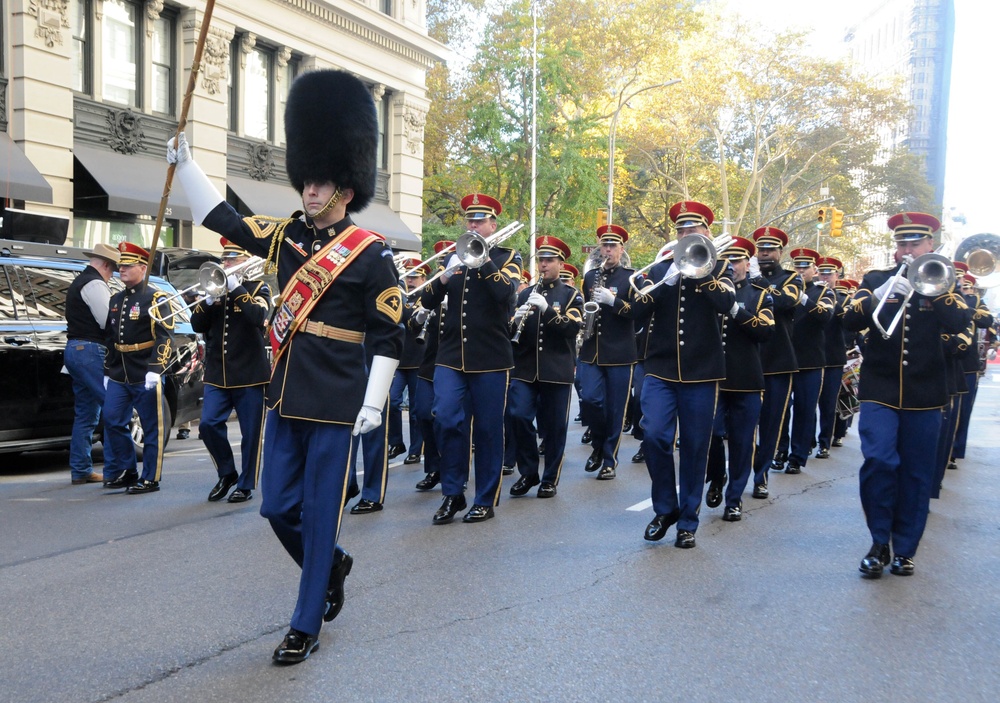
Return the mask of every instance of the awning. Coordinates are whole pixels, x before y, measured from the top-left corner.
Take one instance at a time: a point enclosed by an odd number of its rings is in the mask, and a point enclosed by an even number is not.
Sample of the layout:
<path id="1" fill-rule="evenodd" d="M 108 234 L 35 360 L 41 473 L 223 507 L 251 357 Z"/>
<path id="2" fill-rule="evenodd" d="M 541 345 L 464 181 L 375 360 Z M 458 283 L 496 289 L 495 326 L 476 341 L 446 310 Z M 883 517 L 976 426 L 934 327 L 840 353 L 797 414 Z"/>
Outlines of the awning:
<path id="1" fill-rule="evenodd" d="M 23 152 L 6 133 L 0 133 L 0 198 L 45 203 L 53 203 L 52 188 Z"/>
<path id="2" fill-rule="evenodd" d="M 167 171 L 166 161 L 128 155 L 82 146 L 74 146 L 74 156 L 105 192 L 108 200 L 107 210 L 144 215 L 155 217 L 158 213 Z M 186 195 L 177 178 L 172 181 L 172 187 L 165 214 L 166 219 L 181 220 L 191 220 L 192 216 Z"/>
<path id="3" fill-rule="evenodd" d="M 301 198 L 289 184 L 266 182 L 230 175 L 228 179 L 228 186 L 238 200 L 244 204 L 248 213 L 277 217 L 288 217 L 291 213 L 302 209 Z M 421 248 L 421 239 L 409 229 L 397 214 L 385 204 L 372 202 L 364 211 L 350 215 L 352 219 L 359 227 L 381 234 L 395 251 L 406 251 L 419 252 Z"/>

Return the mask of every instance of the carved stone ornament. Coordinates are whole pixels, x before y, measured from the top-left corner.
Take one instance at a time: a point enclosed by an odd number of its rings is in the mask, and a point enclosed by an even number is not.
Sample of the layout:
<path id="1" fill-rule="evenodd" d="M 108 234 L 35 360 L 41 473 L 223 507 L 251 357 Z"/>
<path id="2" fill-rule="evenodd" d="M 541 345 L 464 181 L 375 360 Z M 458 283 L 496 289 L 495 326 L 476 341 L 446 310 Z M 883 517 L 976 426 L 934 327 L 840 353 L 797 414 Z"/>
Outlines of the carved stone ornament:
<path id="1" fill-rule="evenodd" d="M 0 80 L 0 131 L 6 131 L 7 127 L 7 84 L 6 80 Z"/>
<path id="2" fill-rule="evenodd" d="M 371 93 L 374 101 L 378 102 L 382 99 L 385 94 L 386 90 L 386 86 L 383 84 L 377 84 L 373 86 Z"/>
<path id="3" fill-rule="evenodd" d="M 37 26 L 34 33 L 35 37 L 42 39 L 47 47 L 53 47 L 57 44 L 63 45 L 62 28 L 70 28 L 69 15 L 69 0 L 29 0 L 27 14 L 37 19 Z"/>
<path id="4" fill-rule="evenodd" d="M 257 36 L 253 33 L 248 32 L 240 36 L 240 45 L 241 55 L 240 59 L 241 63 L 241 68 L 245 68 L 247 56 L 255 49 Z"/>
<path id="5" fill-rule="evenodd" d="M 229 58 L 229 42 L 219 36 L 208 36 L 205 45 L 202 56 L 201 79 L 202 87 L 211 95 L 219 94 L 227 77 L 227 70 Z"/>
<path id="6" fill-rule="evenodd" d="M 249 162 L 247 168 L 248 173 L 252 179 L 260 181 L 266 181 L 273 172 L 275 166 L 272 149 L 267 143 L 248 144 L 247 151 Z"/>
<path id="7" fill-rule="evenodd" d="M 153 23 L 159 18 L 164 6 L 163 0 L 146 0 L 145 7 L 147 18 L 151 21 L 147 23 L 147 37 L 152 37 L 153 33 Z"/>
<path id="8" fill-rule="evenodd" d="M 281 47 L 276 53 L 276 60 L 279 68 L 285 68 L 288 64 L 292 55 L 292 50 L 288 47 Z"/>
<path id="9" fill-rule="evenodd" d="M 407 146 L 411 153 L 415 155 L 420 151 L 423 141 L 424 133 L 424 128 L 426 121 L 426 113 L 408 105 L 404 105 L 403 118 L 403 135 Z"/>
<path id="10" fill-rule="evenodd" d="M 137 153 L 140 149 L 144 136 L 141 116 L 128 109 L 119 110 L 115 109 L 108 109 L 107 118 L 109 136 L 102 139 L 110 145 L 113 150 L 119 153 L 130 155 Z"/>

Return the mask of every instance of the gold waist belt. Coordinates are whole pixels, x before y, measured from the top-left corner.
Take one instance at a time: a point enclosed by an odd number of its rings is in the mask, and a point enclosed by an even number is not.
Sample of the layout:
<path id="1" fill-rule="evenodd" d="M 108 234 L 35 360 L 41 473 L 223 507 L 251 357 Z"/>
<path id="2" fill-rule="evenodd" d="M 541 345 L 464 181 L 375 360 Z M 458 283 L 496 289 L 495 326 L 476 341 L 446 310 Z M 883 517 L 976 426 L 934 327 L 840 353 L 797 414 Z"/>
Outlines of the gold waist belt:
<path id="1" fill-rule="evenodd" d="M 151 340 L 146 342 L 134 344 L 115 344 L 115 349 L 120 352 L 133 352 L 148 349 L 153 347 L 154 341 Z"/>
<path id="2" fill-rule="evenodd" d="M 337 340 L 350 343 L 363 344 L 365 337 L 365 333 L 341 328 L 316 321 L 307 320 L 298 328 L 305 333 L 325 338 Z"/>

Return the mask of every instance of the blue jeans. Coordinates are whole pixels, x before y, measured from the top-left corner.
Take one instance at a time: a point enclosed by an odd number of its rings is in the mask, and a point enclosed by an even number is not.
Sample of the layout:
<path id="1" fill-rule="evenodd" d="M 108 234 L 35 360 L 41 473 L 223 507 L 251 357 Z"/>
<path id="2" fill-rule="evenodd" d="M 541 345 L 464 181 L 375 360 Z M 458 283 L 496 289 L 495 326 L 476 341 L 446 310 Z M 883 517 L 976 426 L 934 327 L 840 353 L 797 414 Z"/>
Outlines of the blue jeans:
<path id="1" fill-rule="evenodd" d="M 75 416 L 71 439 L 69 461 L 72 478 L 83 479 L 91 474 L 93 467 L 91 455 L 93 433 L 98 424 L 105 400 L 105 390 L 103 380 L 106 348 L 99 343 L 79 339 L 68 340 L 64 354 L 64 363 L 72 379 L 75 399 Z M 113 451 L 105 435 L 104 446 L 105 464 L 113 463 Z"/>

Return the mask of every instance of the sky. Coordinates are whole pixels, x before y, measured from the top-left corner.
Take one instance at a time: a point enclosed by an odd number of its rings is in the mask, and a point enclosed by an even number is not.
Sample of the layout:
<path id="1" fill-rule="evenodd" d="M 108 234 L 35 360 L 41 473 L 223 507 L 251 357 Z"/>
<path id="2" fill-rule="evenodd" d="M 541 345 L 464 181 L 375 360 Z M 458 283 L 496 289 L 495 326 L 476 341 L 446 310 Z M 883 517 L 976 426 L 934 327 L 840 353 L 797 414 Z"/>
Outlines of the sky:
<path id="1" fill-rule="evenodd" d="M 1000 122 L 1000 93 L 996 90 L 1000 77 L 996 29 L 1000 24 L 1000 3 L 995 0 L 955 0 L 955 37 L 949 113 L 945 190 L 945 211 L 951 209 L 964 214 L 967 220 L 967 234 L 990 232 L 1000 234 L 1000 210 L 992 207 L 998 199 L 996 174 L 1000 167 L 1000 138 L 990 130 Z M 734 0 L 731 4 L 736 11 L 777 29 L 788 28 L 811 29 L 810 42 L 817 53 L 837 58 L 845 52 L 844 29 L 862 19 L 878 0 L 838 0 L 835 4 L 797 0 Z"/>

